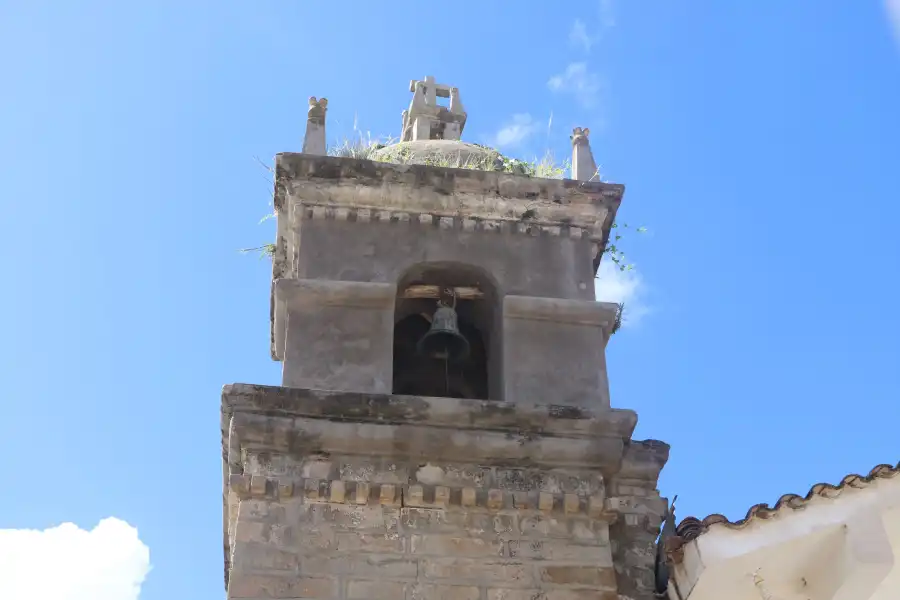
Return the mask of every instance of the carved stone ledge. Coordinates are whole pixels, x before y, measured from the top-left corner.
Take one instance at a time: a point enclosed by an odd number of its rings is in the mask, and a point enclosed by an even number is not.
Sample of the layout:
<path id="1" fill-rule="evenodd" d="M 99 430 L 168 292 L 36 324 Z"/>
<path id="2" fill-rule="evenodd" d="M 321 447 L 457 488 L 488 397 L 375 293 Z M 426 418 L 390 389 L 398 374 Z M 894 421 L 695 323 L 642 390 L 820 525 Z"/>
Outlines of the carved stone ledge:
<path id="1" fill-rule="evenodd" d="M 351 422 L 387 424 L 413 424 L 464 430 L 469 429 L 519 434 L 531 433 L 569 438 L 590 437 L 612 437 L 628 441 L 637 423 L 636 412 L 625 409 L 592 409 L 554 404 L 521 405 L 509 402 L 364 393 L 339 392 L 247 384 L 224 385 L 222 396 L 222 432 L 227 435 L 233 415 L 243 413 L 264 416 L 300 417 Z"/>
<path id="2" fill-rule="evenodd" d="M 380 210 L 364 207 L 302 202 L 302 215 L 305 220 L 327 220 L 366 223 L 392 223 L 436 228 L 441 229 L 471 232 L 504 233 L 534 236 L 569 237 L 575 239 L 592 238 L 589 228 L 570 225 L 565 223 L 530 219 L 497 217 L 491 218 L 464 216 L 450 212 L 412 212 L 404 210 Z M 602 239 L 593 239 L 598 245 Z"/>
<path id="3" fill-rule="evenodd" d="M 270 478 L 254 475 L 232 474 L 227 489 L 242 501 L 251 499 L 277 501 L 300 499 L 309 502 L 366 506 L 382 506 L 439 509 L 482 509 L 494 511 L 517 511 L 587 517 L 600 520 L 607 520 L 616 516 L 614 512 L 606 510 L 602 494 L 592 495 L 535 491 L 520 491 L 471 487 L 455 487 L 436 485 L 404 485 L 337 480 Z"/>
<path id="4" fill-rule="evenodd" d="M 282 417 L 240 413 L 233 416 L 228 433 L 229 456 L 239 457 L 242 451 L 265 452 L 295 456 L 307 456 L 319 454 L 352 455 L 366 454 L 370 457 L 404 461 L 441 461 L 492 466 L 513 465 L 532 468 L 581 468 L 612 472 L 618 467 L 624 442 L 621 438 L 605 435 L 573 437 L 526 431 L 515 432 L 465 427 L 436 426 L 409 422 L 383 423 L 344 421 L 319 418 Z"/>

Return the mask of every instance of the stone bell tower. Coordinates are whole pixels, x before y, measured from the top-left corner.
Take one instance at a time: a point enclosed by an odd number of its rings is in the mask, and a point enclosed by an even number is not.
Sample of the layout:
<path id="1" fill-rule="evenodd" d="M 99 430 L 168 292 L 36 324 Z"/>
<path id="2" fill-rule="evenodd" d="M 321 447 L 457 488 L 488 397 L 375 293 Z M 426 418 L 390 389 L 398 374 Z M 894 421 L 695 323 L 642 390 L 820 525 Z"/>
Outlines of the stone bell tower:
<path id="1" fill-rule="evenodd" d="M 667 505 L 654 488 L 669 451 L 664 442 L 631 440 L 637 417 L 633 411 L 611 407 L 605 357 L 617 306 L 594 301 L 594 276 L 623 194 L 624 186 L 592 181 L 542 179 L 502 172 L 387 163 L 319 155 L 311 149 L 324 149 L 326 101 L 311 99 L 305 154 L 286 153 L 276 156 L 277 236 L 272 285 L 272 355 L 284 364 L 282 386 L 227 385 L 222 397 L 225 571 L 228 598 L 262 598 L 506 600 L 647 599 L 653 598 L 655 539 Z M 411 84 L 417 105 L 403 117 L 412 134 L 405 144 L 448 143 L 462 153 L 480 148 L 442 135 L 427 104 L 434 78 Z M 585 174 L 590 150 L 585 129 L 572 137 Z M 446 116 L 446 123 L 465 123 L 465 113 Z"/>

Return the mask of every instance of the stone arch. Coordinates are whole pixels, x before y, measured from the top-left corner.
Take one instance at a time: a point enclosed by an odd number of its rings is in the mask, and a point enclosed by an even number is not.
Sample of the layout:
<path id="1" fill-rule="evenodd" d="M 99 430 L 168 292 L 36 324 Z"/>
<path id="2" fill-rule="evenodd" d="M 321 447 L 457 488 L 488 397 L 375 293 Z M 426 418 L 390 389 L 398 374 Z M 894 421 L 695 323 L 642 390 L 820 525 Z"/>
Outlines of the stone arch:
<path id="1" fill-rule="evenodd" d="M 500 320 L 500 300 L 496 280 L 482 268 L 462 263 L 445 261 L 419 263 L 408 268 L 398 278 L 394 320 L 393 361 L 393 393 L 402 394 L 479 399 L 502 399 L 502 350 Z M 437 306 L 437 299 L 412 299 L 403 297 L 405 290 L 414 285 L 438 286 L 442 288 L 476 287 L 484 294 L 482 298 L 474 300 L 458 300 L 456 307 L 460 332 L 469 342 L 471 351 L 468 359 L 456 364 L 420 356 L 416 350 L 416 344 L 430 329 L 432 316 Z"/>

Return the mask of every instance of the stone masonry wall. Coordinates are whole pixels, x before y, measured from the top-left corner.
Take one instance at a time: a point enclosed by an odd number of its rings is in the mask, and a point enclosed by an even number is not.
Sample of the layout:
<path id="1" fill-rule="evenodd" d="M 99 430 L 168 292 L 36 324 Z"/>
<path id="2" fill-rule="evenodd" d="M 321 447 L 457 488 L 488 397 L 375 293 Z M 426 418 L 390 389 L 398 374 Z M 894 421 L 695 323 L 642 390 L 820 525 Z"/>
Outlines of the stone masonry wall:
<path id="1" fill-rule="evenodd" d="M 608 481 L 609 509 L 620 515 L 610 527 L 611 548 L 617 576 L 619 600 L 641 600 L 654 598 L 655 576 L 656 542 L 668 507 L 668 501 L 660 496 L 656 488 L 658 474 L 668 455 L 668 446 L 659 442 L 649 441 L 633 441 L 626 446 L 620 471 Z"/>
<path id="2" fill-rule="evenodd" d="M 229 599 L 298 598 L 387 600 L 611 600 L 616 598 L 616 575 L 613 566 L 608 526 L 588 500 L 575 494 L 523 493 L 449 488 L 442 486 L 397 486 L 360 482 L 294 481 L 242 476 L 232 487 L 248 493 L 241 501 L 232 535 L 233 560 L 228 595 Z"/>
<path id="3" fill-rule="evenodd" d="M 667 506 L 655 487 L 669 450 L 664 442 L 630 440 L 636 417 L 629 411 L 452 399 L 237 385 L 223 389 L 224 533 L 226 584 L 230 599 L 286 598 L 367 599 L 579 600 L 653 600 L 654 541 Z"/>

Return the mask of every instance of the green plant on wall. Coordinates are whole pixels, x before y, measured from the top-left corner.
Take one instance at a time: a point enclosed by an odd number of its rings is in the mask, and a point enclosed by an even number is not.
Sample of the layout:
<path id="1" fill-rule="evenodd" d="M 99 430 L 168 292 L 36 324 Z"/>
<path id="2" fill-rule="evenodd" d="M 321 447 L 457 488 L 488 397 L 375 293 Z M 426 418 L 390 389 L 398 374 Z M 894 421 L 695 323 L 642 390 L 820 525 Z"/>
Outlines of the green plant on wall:
<path id="1" fill-rule="evenodd" d="M 269 212 L 261 218 L 258 224 L 264 223 L 277 216 L 274 207 L 274 168 L 267 164 L 257 157 L 254 158 L 266 172 L 265 181 L 267 182 L 269 197 Z M 244 254 L 251 253 L 258 253 L 260 258 L 273 257 L 275 250 L 275 244 L 271 243 L 267 243 L 260 246 L 248 248 L 243 248 L 239 251 Z"/>
<path id="2" fill-rule="evenodd" d="M 620 271 L 628 271 L 633 270 L 634 265 L 626 262 L 625 257 L 625 253 L 621 249 L 620 242 L 623 238 L 624 229 L 629 229 L 640 234 L 646 233 L 646 227 L 630 228 L 628 224 L 623 222 L 621 226 L 615 222 L 611 225 L 610 237 L 605 248 L 604 253 Z"/>

